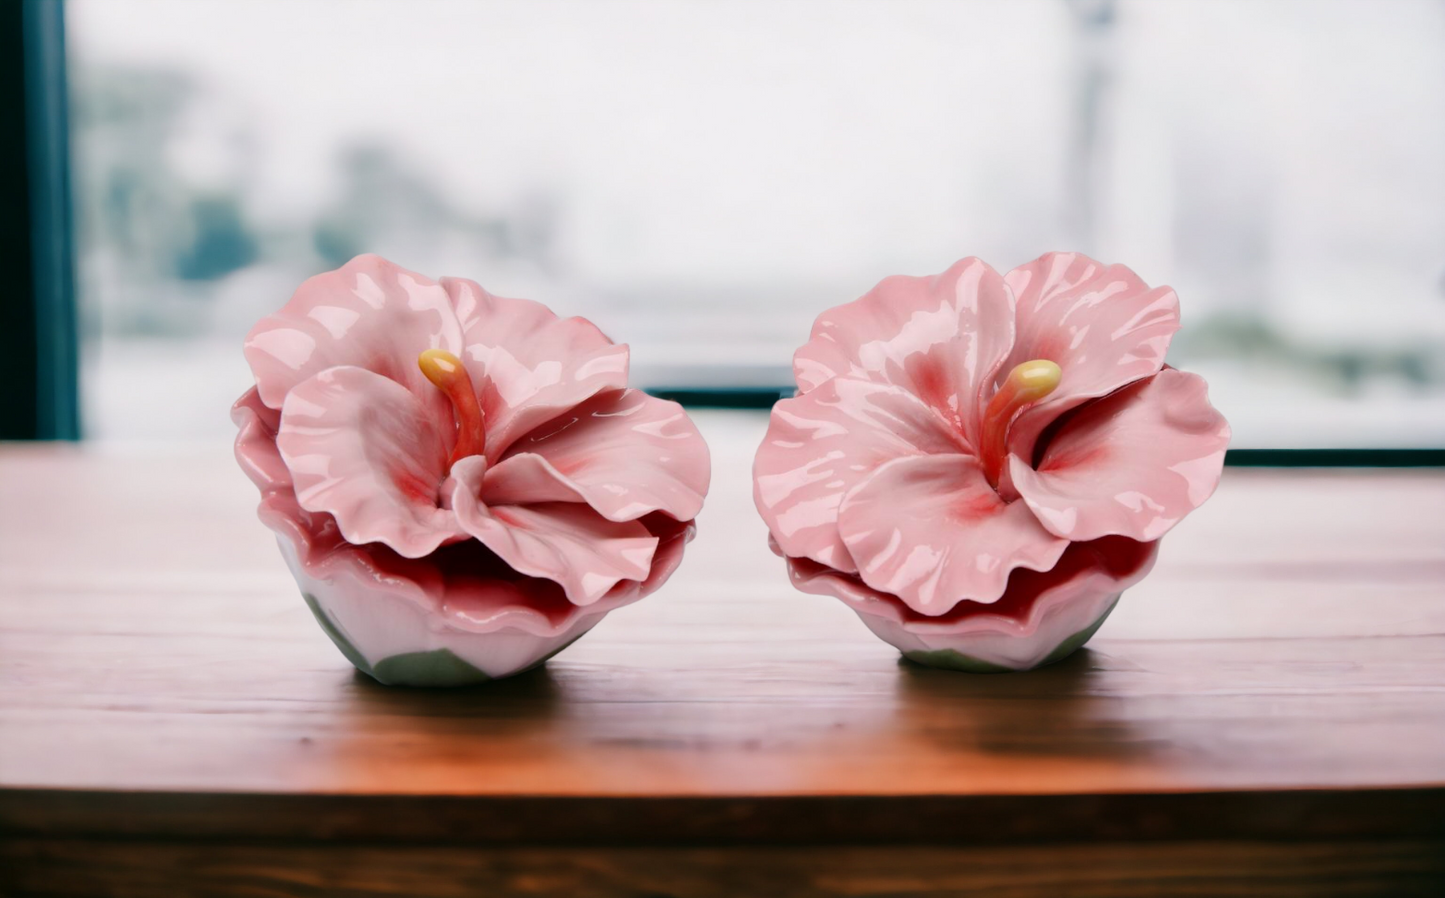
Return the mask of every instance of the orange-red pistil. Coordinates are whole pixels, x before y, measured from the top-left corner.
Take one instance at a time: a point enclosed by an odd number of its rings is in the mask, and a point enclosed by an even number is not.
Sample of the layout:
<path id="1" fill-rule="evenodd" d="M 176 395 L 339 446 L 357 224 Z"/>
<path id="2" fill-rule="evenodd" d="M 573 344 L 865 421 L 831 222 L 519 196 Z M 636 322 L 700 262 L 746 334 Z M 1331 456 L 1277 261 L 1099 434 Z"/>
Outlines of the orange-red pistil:
<path id="1" fill-rule="evenodd" d="M 420 354 L 418 365 L 423 374 L 448 397 L 453 406 L 457 433 L 457 440 L 447 467 L 466 457 L 483 454 L 485 450 L 484 418 L 475 389 L 465 366 L 454 354 L 441 349 L 430 349 Z"/>
<path id="2" fill-rule="evenodd" d="M 980 460 L 989 483 L 997 488 L 1007 453 L 1007 437 L 1010 426 L 1019 413 L 1032 404 L 1046 397 L 1056 389 L 1061 379 L 1061 369 L 1055 362 L 1043 359 L 1025 361 L 1013 368 L 988 404 L 983 417 L 980 451 Z"/>

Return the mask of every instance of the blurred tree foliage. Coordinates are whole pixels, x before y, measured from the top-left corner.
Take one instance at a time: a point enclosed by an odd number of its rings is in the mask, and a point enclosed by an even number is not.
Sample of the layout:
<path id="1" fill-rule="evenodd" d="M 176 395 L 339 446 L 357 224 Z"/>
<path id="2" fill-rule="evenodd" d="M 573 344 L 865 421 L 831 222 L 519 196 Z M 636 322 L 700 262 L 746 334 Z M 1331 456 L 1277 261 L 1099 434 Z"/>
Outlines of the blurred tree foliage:
<path id="1" fill-rule="evenodd" d="M 258 255 L 258 241 L 246 227 L 238 198 L 232 195 L 197 197 L 189 204 L 193 238 L 189 246 L 177 248 L 175 263 L 176 275 L 185 280 L 212 280 L 254 263 Z"/>
<path id="2" fill-rule="evenodd" d="M 333 174 L 335 190 L 318 189 L 314 208 L 287 209 L 284 219 L 259 217 L 255 211 L 254 154 L 266 137 L 224 97 L 180 71 L 109 65 L 74 69 L 72 110 L 81 288 L 87 330 L 127 336 L 185 337 L 209 333 L 218 325 L 213 309 L 219 301 L 254 303 L 254 309 L 231 312 L 228 322 L 253 317 L 274 308 L 278 297 L 223 289 L 232 274 L 251 269 L 275 282 L 295 282 L 316 271 L 339 266 L 360 252 L 377 252 L 421 271 L 442 259 L 467 258 L 498 264 L 520 263 L 544 269 L 552 266 L 561 207 L 546 196 L 530 195 L 491 214 L 479 215 L 460 207 L 426 172 L 400 156 L 384 139 L 353 139 L 340 149 Z M 233 164 L 199 184 L 176 162 L 197 136 L 210 141 L 201 151 Z"/>

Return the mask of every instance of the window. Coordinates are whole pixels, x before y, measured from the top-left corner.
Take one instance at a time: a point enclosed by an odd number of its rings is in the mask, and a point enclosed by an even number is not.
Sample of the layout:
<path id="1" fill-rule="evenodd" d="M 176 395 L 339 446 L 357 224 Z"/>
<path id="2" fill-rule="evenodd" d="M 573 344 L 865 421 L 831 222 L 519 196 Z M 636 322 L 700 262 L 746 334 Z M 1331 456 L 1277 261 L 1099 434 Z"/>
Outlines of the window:
<path id="1" fill-rule="evenodd" d="M 1080 249 L 1178 289 L 1186 318 L 1170 361 L 1205 374 L 1242 447 L 1445 446 L 1445 115 L 1445 8 L 1436 2 L 1081 2 L 865 3 L 575 2 L 499 3 L 123 0 L 70 0 L 67 15 L 85 432 L 101 439 L 200 437 L 230 433 L 224 410 L 250 379 L 238 347 L 251 322 L 280 305 L 303 278 L 371 250 L 429 275 L 455 274 L 589 318 L 633 346 L 634 379 L 653 386 L 751 387 L 789 384 L 788 357 L 821 309 L 855 298 L 888 273 L 930 274 L 971 253 L 1005 269 L 1051 249 Z"/>

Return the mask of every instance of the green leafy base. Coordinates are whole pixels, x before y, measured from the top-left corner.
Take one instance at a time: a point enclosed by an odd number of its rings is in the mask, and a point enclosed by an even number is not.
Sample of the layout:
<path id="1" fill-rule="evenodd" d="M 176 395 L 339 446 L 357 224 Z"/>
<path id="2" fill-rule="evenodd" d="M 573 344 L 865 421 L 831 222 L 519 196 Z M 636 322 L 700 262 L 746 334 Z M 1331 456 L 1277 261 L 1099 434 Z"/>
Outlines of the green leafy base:
<path id="1" fill-rule="evenodd" d="M 308 594 L 302 595 L 323 630 L 347 659 L 358 669 L 385 685 L 431 687 L 451 687 L 473 685 L 489 681 L 491 677 L 445 648 L 422 652 L 405 653 L 388 657 L 371 666 L 322 609 L 314 597 Z"/>
<path id="2" fill-rule="evenodd" d="M 494 679 L 445 648 L 430 651 L 405 653 L 382 659 L 369 670 L 363 669 L 382 684 L 394 686 L 436 687 L 452 687 L 474 685 Z"/>
<path id="3" fill-rule="evenodd" d="M 1016 669 L 975 658 L 950 649 L 903 652 L 904 657 L 915 663 L 935 668 L 975 673 L 1001 673 L 1012 672 Z M 1117 603 L 1117 599 L 1094 623 L 1064 640 L 1040 662 L 1031 669 L 1035 669 L 1053 664 L 1071 655 L 1085 644 L 1103 624 Z"/>
<path id="4" fill-rule="evenodd" d="M 972 673 L 1002 673 L 1009 672 L 1013 669 L 969 656 L 950 649 L 940 649 L 931 651 L 919 650 L 903 652 L 904 657 L 910 661 L 928 667 Z"/>

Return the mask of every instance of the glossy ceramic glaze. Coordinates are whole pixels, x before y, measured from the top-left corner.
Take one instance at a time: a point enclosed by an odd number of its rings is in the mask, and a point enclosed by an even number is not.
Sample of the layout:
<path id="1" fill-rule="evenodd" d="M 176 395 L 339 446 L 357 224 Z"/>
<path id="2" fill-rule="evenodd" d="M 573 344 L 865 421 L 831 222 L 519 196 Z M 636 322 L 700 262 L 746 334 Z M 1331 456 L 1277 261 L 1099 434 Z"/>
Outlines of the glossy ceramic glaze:
<path id="1" fill-rule="evenodd" d="M 338 270 L 307 280 L 281 311 L 258 322 L 244 345 L 257 385 L 235 404 L 237 460 L 262 492 L 260 516 L 280 537 L 283 553 L 322 626 L 359 668 L 385 682 L 442 686 L 508 675 L 533 666 L 589 629 L 605 612 L 654 591 L 676 568 L 709 484 L 710 466 L 706 445 L 680 406 L 626 388 L 629 352 L 582 319 L 559 319 L 539 303 L 493 296 L 471 281 L 422 277 L 374 256 L 360 256 Z M 445 393 L 418 362 L 427 351 L 462 367 Z"/>
<path id="2" fill-rule="evenodd" d="M 961 603 L 945 615 L 930 617 L 914 612 L 895 597 L 869 588 L 857 575 L 844 574 L 806 560 L 788 559 L 789 572 L 796 587 L 805 592 L 835 596 L 850 606 L 874 634 L 895 647 L 909 659 L 926 665 L 975 672 L 1030 669 L 1062 659 L 1086 643 L 1113 609 L 1124 589 L 1142 579 L 1153 566 L 1159 542 L 1139 543 L 1116 539 L 1076 544 L 1050 571 L 1021 573 L 1005 598 L 995 603 Z"/>
<path id="3" fill-rule="evenodd" d="M 897 626 L 854 605 L 873 631 L 922 662 L 943 664 L 945 649 L 986 662 L 985 667 L 1026 668 L 1050 659 L 1103 618 L 1125 584 L 1144 574 L 1100 567 L 1087 589 L 1066 585 L 1030 600 L 1051 604 L 1026 630 L 965 631 L 961 607 L 986 620 L 989 605 L 1016 603 L 1025 573 L 1054 571 L 1071 547 L 1108 538 L 1150 545 L 1211 494 L 1219 478 L 1230 429 L 1209 403 L 1203 379 L 1162 365 L 1179 322 L 1178 300 L 1169 288 L 1151 288 L 1126 267 L 1103 265 L 1080 255 L 1053 252 L 1002 276 L 977 258 L 964 259 L 936 278 L 890 277 L 855 302 L 823 312 L 794 360 L 799 396 L 777 403 L 754 465 L 755 503 L 800 587 L 837 594 L 857 586 L 897 604 L 919 620 L 915 626 Z M 1052 375 L 1043 388 L 1010 405 L 1000 393 L 1031 369 Z M 953 621 L 948 628 L 926 627 L 928 619 Z"/>

